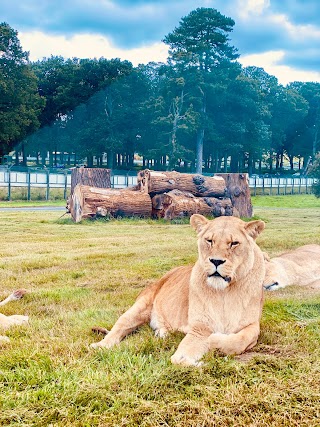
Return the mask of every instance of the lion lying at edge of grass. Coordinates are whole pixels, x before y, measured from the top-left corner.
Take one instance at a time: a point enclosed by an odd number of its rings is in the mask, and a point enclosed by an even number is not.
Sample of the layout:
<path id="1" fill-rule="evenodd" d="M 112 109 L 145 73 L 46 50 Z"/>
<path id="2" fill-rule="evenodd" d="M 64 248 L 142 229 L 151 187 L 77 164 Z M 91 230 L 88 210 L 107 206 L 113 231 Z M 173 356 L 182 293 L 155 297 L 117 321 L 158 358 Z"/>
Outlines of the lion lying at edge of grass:
<path id="1" fill-rule="evenodd" d="M 240 354 L 251 348 L 256 344 L 260 331 L 260 321 L 263 303 L 263 280 L 265 276 L 265 263 L 263 253 L 254 241 L 265 227 L 264 222 L 259 220 L 246 223 L 236 217 L 220 217 L 210 221 L 201 215 L 195 213 L 189 221 L 198 234 L 198 259 L 194 266 L 184 266 L 173 269 L 159 280 L 142 291 L 133 306 L 120 317 L 104 339 L 90 346 L 97 348 L 111 348 L 142 324 L 149 323 L 158 337 L 163 337 L 170 331 L 180 331 L 186 334 L 171 359 L 172 363 L 177 364 L 198 366 L 203 355 L 215 348 L 226 354 Z"/>
<path id="2" fill-rule="evenodd" d="M 307 286 L 313 288 L 320 288 L 320 245 L 312 244 L 299 247 L 296 249 L 282 254 L 276 257 L 270 258 L 266 257 L 266 276 L 264 282 L 264 288 L 267 290 L 275 290 L 292 285 Z"/>
<path id="3" fill-rule="evenodd" d="M 0 330 L 5 330 L 15 325 L 20 325 L 24 324 L 28 322 L 28 316 L 21 315 L 17 315 L 5 316 L 6 315 L 0 313 Z M 11 294 L 4 300 L 0 302 L 0 306 L 2 306 L 12 301 L 15 301 L 20 299 L 25 295 L 26 291 L 27 290 L 21 289 L 16 291 L 15 291 Z M 0 335 L 0 343 L 6 342 L 10 341 L 8 337 Z"/>

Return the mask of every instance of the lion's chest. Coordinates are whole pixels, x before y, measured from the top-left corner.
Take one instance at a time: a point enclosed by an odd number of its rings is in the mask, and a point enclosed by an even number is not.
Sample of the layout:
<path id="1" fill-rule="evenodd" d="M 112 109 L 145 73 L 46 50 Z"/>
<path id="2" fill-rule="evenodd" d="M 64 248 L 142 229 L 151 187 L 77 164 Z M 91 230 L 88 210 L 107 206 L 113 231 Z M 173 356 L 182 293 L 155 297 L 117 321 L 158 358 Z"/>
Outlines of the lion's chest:
<path id="1" fill-rule="evenodd" d="M 189 318 L 189 325 L 202 323 L 213 333 L 217 332 L 226 334 L 235 333 L 242 329 L 259 318 L 259 314 L 260 308 L 257 299 L 248 298 L 244 295 L 237 293 L 223 291 L 219 292 L 208 292 L 203 295 L 190 295 Z"/>

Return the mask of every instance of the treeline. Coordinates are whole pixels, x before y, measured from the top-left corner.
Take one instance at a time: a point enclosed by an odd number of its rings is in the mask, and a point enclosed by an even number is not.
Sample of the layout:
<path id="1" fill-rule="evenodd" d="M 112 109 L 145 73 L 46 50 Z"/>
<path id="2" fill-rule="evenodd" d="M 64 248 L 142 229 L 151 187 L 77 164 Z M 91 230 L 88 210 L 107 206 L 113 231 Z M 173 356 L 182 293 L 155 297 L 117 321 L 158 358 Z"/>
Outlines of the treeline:
<path id="1" fill-rule="evenodd" d="M 198 8 L 182 19 L 177 27 L 162 40 L 169 46 L 168 63 L 151 63 L 134 67 L 130 62 L 117 59 L 85 59 L 53 57 L 30 63 L 26 52 L 22 52 L 17 33 L 6 23 L 0 24 L 0 147 L 0 157 L 14 148 L 23 154 L 24 164 L 28 155 L 33 155 L 41 165 L 50 152 L 50 165 L 86 163 L 89 167 L 95 164 L 112 168 L 134 168 L 134 154 L 142 156 L 142 166 L 157 169 L 179 169 L 201 172 L 236 171 L 261 172 L 262 168 L 281 172 L 287 159 L 294 168 L 294 159 L 299 158 L 299 168 L 306 166 L 307 159 L 314 158 L 319 149 L 320 103 L 320 82 L 294 82 L 285 87 L 279 84 L 276 78 L 257 67 L 242 67 L 237 60 L 239 55 L 235 47 L 231 46 L 229 37 L 235 22 L 212 8 Z"/>

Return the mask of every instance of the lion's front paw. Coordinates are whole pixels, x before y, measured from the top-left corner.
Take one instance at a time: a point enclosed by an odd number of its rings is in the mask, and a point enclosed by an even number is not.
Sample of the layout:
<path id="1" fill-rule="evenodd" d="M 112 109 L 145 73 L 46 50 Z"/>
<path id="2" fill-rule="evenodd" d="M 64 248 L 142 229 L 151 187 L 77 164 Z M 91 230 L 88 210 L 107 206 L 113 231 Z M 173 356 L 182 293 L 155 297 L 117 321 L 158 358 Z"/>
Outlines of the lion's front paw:
<path id="1" fill-rule="evenodd" d="M 203 362 L 199 361 L 196 359 L 186 355 L 180 354 L 176 352 L 171 358 L 171 361 L 173 364 L 187 366 L 196 366 L 198 367 L 203 365 Z"/>
<path id="2" fill-rule="evenodd" d="M 90 344 L 90 348 L 96 349 L 100 348 L 104 348 L 103 347 L 100 343 L 101 342 L 95 342 L 97 343 L 92 343 Z"/>
<path id="3" fill-rule="evenodd" d="M 12 295 L 12 299 L 14 300 L 18 300 L 22 298 L 27 292 L 27 290 L 25 289 L 19 289 L 15 291 L 14 291 Z"/>
<path id="4" fill-rule="evenodd" d="M 109 349 L 116 345 L 120 343 L 118 341 L 102 340 L 101 341 L 94 343 L 90 344 L 90 347 L 96 349 L 102 348 L 105 349 Z"/>
<path id="5" fill-rule="evenodd" d="M 19 325 L 23 325 L 29 322 L 29 317 L 28 316 L 20 315 L 13 315 L 8 317 L 10 324 L 10 326 Z"/>
<path id="6" fill-rule="evenodd" d="M 0 345 L 5 344 L 10 342 L 10 339 L 8 337 L 4 336 L 0 336 Z"/>

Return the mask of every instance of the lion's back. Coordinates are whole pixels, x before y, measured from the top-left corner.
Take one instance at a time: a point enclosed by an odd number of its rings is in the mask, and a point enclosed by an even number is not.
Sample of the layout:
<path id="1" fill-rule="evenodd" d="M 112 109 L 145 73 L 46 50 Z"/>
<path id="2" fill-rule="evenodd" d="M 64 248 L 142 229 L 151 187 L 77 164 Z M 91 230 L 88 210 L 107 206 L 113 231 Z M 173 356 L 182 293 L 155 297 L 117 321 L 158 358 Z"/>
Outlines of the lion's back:
<path id="1" fill-rule="evenodd" d="M 291 261 L 295 263 L 302 268 L 308 269 L 310 264 L 319 264 L 320 268 L 320 245 L 314 244 L 305 245 L 297 248 L 296 249 L 286 253 L 284 253 L 275 258 L 279 259 L 283 259 Z"/>

